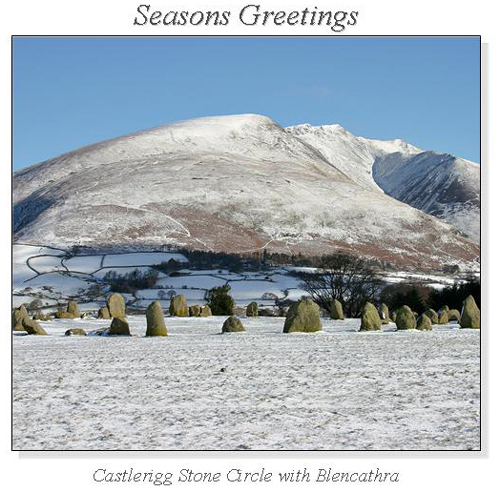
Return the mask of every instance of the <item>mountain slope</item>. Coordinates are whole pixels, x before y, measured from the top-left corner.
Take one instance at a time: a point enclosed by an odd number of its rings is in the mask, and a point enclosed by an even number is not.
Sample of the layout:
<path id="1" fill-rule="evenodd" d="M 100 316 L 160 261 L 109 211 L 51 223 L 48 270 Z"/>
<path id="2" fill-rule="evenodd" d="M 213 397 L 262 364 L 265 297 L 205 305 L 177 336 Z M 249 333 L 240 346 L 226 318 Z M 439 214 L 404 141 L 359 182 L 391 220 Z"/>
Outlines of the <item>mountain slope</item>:
<path id="1" fill-rule="evenodd" d="M 479 243 L 480 205 L 480 168 L 477 164 L 445 154 L 423 151 L 398 139 L 390 141 L 371 140 L 355 136 L 338 125 L 327 125 L 315 127 L 306 124 L 287 128 L 288 132 L 317 149 L 337 168 L 342 171 L 363 187 L 380 191 L 429 214 L 448 222 Z"/>
<path id="2" fill-rule="evenodd" d="M 404 156 L 400 154 L 393 154 L 375 159 L 373 167 L 373 177 L 376 183 L 388 194 L 420 210 L 447 221 L 479 242 L 480 234 L 480 168 L 478 164 L 446 154 L 437 154 L 433 152 L 423 152 L 412 156 Z"/>
<path id="3" fill-rule="evenodd" d="M 472 266 L 479 254 L 477 245 L 465 238 L 453 227 L 382 193 L 374 184 L 369 186 L 354 174 L 331 161 L 325 151 L 285 130 L 268 118 L 256 115 L 238 115 L 182 121 L 86 147 L 28 168 L 14 175 L 14 231 L 16 240 L 53 246 L 90 245 L 96 248 L 143 248 L 170 245 L 230 252 L 249 252 L 265 248 L 288 253 L 323 254 L 341 249 L 400 265 L 432 268 L 450 263 Z"/>

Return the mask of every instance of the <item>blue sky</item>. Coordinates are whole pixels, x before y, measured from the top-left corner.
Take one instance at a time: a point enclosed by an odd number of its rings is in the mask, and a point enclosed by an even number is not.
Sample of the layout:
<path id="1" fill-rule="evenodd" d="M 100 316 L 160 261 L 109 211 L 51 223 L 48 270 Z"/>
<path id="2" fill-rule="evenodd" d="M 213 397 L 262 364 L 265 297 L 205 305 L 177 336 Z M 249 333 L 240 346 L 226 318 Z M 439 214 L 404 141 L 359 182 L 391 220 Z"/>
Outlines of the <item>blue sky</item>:
<path id="1" fill-rule="evenodd" d="M 256 113 L 270 116 L 284 126 L 308 122 L 314 125 L 338 123 L 356 135 L 382 139 L 400 138 L 426 150 L 446 152 L 479 162 L 479 66 L 479 38 L 365 37 L 202 37 L 14 38 L 13 60 L 14 148 L 14 170 L 89 144 L 180 119 L 219 114 Z"/>

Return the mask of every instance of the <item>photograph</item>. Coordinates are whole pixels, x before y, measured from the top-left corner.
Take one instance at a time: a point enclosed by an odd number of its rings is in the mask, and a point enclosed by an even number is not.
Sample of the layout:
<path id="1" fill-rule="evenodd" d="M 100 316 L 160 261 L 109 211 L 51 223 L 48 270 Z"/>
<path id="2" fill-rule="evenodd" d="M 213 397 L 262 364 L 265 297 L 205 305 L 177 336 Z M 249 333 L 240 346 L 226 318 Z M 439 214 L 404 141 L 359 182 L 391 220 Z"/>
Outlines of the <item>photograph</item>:
<path id="1" fill-rule="evenodd" d="M 99 36 L 13 35 L 12 50 L 12 451 L 481 451 L 481 36 Z"/>

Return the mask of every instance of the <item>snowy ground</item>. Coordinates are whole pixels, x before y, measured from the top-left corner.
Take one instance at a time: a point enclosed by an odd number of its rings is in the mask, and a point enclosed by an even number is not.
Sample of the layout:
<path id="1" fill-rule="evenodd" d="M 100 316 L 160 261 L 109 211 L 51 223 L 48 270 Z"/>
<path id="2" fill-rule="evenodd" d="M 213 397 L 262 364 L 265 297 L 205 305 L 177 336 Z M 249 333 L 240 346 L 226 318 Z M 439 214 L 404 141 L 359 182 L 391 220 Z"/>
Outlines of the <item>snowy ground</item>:
<path id="1" fill-rule="evenodd" d="M 457 325 L 435 326 L 433 332 L 395 332 L 393 323 L 381 333 L 357 333 L 359 320 L 333 321 L 324 319 L 324 331 L 316 334 L 281 334 L 284 318 L 242 319 L 248 331 L 242 334 L 218 335 L 224 318 L 166 318 L 170 337 L 145 339 L 145 316 L 129 316 L 131 331 L 135 336 L 129 338 L 63 337 L 68 327 L 84 327 L 87 331 L 110 324 L 105 320 L 55 320 L 41 323 L 50 335 L 45 337 L 13 335 L 13 437 L 15 450 L 46 449 L 142 450 L 153 449 L 203 449 L 342 450 L 381 449 L 462 450 L 479 448 L 479 331 L 458 329 Z"/>

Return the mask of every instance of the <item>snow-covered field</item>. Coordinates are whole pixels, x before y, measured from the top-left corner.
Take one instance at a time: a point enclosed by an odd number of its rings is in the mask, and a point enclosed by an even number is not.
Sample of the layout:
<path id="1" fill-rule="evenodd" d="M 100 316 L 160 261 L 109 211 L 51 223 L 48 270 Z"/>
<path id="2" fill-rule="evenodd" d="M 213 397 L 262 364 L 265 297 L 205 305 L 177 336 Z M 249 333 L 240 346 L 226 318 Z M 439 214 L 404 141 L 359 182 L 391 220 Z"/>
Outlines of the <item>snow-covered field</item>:
<path id="1" fill-rule="evenodd" d="M 394 323 L 385 327 L 383 333 L 357 333 L 359 320 L 333 321 L 323 319 L 324 331 L 314 334 L 281 334 L 284 318 L 243 319 L 247 333 L 219 335 L 224 318 L 166 318 L 170 337 L 148 339 L 144 337 L 146 325 L 144 316 L 129 316 L 133 338 L 65 337 L 63 332 L 70 327 L 82 327 L 87 331 L 110 324 L 105 320 L 54 320 L 41 323 L 50 335 L 45 337 L 13 335 L 13 442 L 15 450 L 128 449 L 211 449 L 328 450 L 377 449 L 462 450 L 479 448 L 479 351 L 479 331 L 458 329 L 457 325 L 435 326 L 432 332 L 394 332 Z"/>
<path id="2" fill-rule="evenodd" d="M 14 260 L 13 303 L 16 308 L 23 303 L 27 304 L 36 299 L 40 300 L 50 313 L 58 306 L 62 307 L 70 298 L 84 303 L 89 303 L 89 296 L 95 303 L 103 305 L 109 288 L 103 280 L 107 273 L 112 272 L 122 275 L 138 270 L 144 274 L 150 272 L 153 265 L 172 259 L 189 265 L 186 258 L 179 253 L 147 252 L 74 256 L 70 258 L 64 257 L 67 252 L 43 247 L 14 244 L 13 249 Z M 313 268 L 290 267 L 270 268 L 260 271 L 247 271 L 239 273 L 232 273 L 226 270 L 201 270 L 186 268 L 176 272 L 174 277 L 161 272 L 153 289 L 139 290 L 127 299 L 130 308 L 145 308 L 151 300 L 162 300 L 161 290 L 185 295 L 190 303 L 204 304 L 209 288 L 229 283 L 236 306 L 245 307 L 253 300 L 262 305 L 274 305 L 273 298 L 295 301 L 308 294 L 301 287 L 301 279 L 293 275 L 293 271 L 313 271 Z M 386 283 L 412 283 L 440 289 L 453 284 L 459 277 L 442 274 L 421 274 L 399 271 L 383 273 L 383 278 Z M 88 294 L 88 288 L 102 286 L 101 294 Z M 170 301 L 164 300 L 163 307 L 168 307 Z"/>

